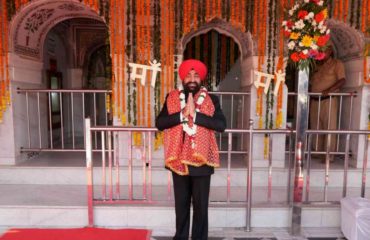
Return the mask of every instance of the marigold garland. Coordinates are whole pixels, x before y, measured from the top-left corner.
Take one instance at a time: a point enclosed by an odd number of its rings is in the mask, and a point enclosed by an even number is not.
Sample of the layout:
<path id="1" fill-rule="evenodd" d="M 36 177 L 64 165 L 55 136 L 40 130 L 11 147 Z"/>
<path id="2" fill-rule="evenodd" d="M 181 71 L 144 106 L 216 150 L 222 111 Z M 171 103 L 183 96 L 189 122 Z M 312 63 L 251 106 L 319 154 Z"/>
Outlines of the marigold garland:
<path id="1" fill-rule="evenodd" d="M 346 22 L 347 22 L 348 10 L 349 4 L 349 0 L 343 0 L 345 1 L 344 6 L 344 10 L 343 21 Z"/>
<path id="2" fill-rule="evenodd" d="M 120 50 L 119 55 L 121 59 L 120 71 L 121 79 L 121 83 L 119 87 L 117 88 L 121 87 L 121 91 L 120 91 L 122 95 L 121 102 L 122 113 L 121 116 L 121 121 L 122 125 L 126 125 L 126 108 L 127 110 L 126 103 L 126 92 L 125 85 L 126 87 L 125 74 L 125 69 L 126 65 L 125 60 L 125 37 L 124 32 L 125 34 L 125 27 L 124 29 L 125 23 L 125 3 L 124 5 L 125 0 L 123 0 L 123 2 L 120 7 L 120 25 L 119 23 L 121 33 L 120 36 Z"/>
<path id="3" fill-rule="evenodd" d="M 3 120 L 3 115 L 7 108 L 10 103 L 10 92 L 9 65 L 8 54 L 9 50 L 8 37 L 8 16 L 7 9 L 6 0 L 1 0 L 0 11 L 0 124 Z"/>

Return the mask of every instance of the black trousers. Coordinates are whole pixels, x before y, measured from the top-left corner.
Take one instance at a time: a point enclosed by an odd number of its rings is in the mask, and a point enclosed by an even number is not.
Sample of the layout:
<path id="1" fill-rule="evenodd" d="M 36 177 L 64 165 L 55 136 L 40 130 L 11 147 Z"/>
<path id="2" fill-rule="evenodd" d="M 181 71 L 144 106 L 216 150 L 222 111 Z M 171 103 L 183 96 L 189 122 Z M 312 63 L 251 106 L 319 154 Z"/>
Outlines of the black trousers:
<path id="1" fill-rule="evenodd" d="M 190 218 L 190 209 L 191 201 L 193 204 L 193 212 L 192 235 L 192 240 L 207 240 L 208 236 L 208 208 L 210 184 L 211 175 L 203 176 L 181 176 L 175 173 L 172 173 L 174 186 L 175 205 L 176 221 L 176 233 L 173 239 L 176 240 L 188 240 L 189 236 Z"/>

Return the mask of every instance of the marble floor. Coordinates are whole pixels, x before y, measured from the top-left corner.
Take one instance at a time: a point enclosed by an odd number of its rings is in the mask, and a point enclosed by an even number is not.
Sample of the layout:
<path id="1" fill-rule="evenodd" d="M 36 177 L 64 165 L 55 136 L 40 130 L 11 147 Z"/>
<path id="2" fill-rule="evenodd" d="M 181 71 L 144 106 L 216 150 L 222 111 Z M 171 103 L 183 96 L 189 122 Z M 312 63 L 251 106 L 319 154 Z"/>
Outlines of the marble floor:
<path id="1" fill-rule="evenodd" d="M 210 229 L 209 234 L 208 240 L 345 240 L 339 228 L 301 228 L 301 234 L 293 236 L 288 228 L 252 228 L 250 232 L 246 232 L 245 229 L 231 228 L 222 228 L 218 229 Z M 152 231 L 152 235 L 151 240 L 172 240 L 173 232 L 168 231 L 164 229 L 158 229 Z M 8 230 L 7 228 L 0 228 L 0 236 Z"/>
<path id="2" fill-rule="evenodd" d="M 246 232 L 244 228 L 223 228 L 221 229 L 211 229 L 209 232 L 209 236 L 208 240 L 274 240 L 345 240 L 345 239 L 339 228 L 302 228 L 301 233 L 293 236 L 290 231 L 290 229 L 284 228 L 252 228 L 250 232 Z M 152 236 L 152 240 L 171 240 L 172 233 L 168 233 L 157 231 L 153 231 Z"/>

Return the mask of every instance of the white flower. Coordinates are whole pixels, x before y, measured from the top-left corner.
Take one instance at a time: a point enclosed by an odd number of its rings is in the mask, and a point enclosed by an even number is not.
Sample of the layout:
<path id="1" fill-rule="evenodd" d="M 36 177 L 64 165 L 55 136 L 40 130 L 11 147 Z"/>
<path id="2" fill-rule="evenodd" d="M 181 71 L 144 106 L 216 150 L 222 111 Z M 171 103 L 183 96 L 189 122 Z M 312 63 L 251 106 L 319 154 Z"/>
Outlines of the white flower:
<path id="1" fill-rule="evenodd" d="M 301 52 L 306 55 L 308 54 L 308 50 L 306 49 Z"/>
<path id="2" fill-rule="evenodd" d="M 317 26 L 317 23 L 314 19 L 312 22 L 312 26 Z"/>
<path id="3" fill-rule="evenodd" d="M 294 12 L 294 10 L 292 9 L 290 10 L 289 11 L 289 15 L 292 16 Z"/>
<path id="4" fill-rule="evenodd" d="M 294 41 L 290 41 L 288 44 L 288 48 L 291 50 L 293 50 L 295 46 L 295 42 Z"/>
<path id="5" fill-rule="evenodd" d="M 180 101 L 181 109 L 184 109 L 186 105 L 185 98 L 185 93 L 184 95 L 183 90 L 180 94 Z"/>
<path id="6" fill-rule="evenodd" d="M 311 12 L 306 16 L 310 16 L 308 17 L 313 19 L 314 17 L 314 14 L 315 13 Z"/>
<path id="7" fill-rule="evenodd" d="M 311 49 L 316 50 L 318 49 L 318 46 L 317 45 L 313 43 L 312 45 L 311 43 Z"/>
<path id="8" fill-rule="evenodd" d="M 300 20 L 296 22 L 295 25 L 296 29 L 303 29 L 305 26 L 304 22 L 302 21 L 304 20 Z"/>
<path id="9" fill-rule="evenodd" d="M 323 2 L 325 1 L 322 0 L 318 2 L 317 5 L 322 6 L 323 6 Z"/>
<path id="10" fill-rule="evenodd" d="M 282 23 L 282 26 L 286 26 L 287 22 L 287 21 L 284 20 Z"/>
<path id="11" fill-rule="evenodd" d="M 305 3 L 307 3 L 311 0 L 304 0 Z"/>
<path id="12" fill-rule="evenodd" d="M 329 34 L 330 33 L 330 29 L 327 29 L 326 34 Z"/>
<path id="13" fill-rule="evenodd" d="M 183 120 L 185 121 L 182 123 L 183 127 L 183 131 L 187 133 L 190 136 L 192 136 L 196 134 L 197 130 L 197 126 L 195 123 L 191 128 L 188 124 L 188 121 L 189 119 L 185 117 Z M 207 93 L 207 89 L 203 87 L 201 89 L 202 91 L 199 96 L 196 102 L 198 106 L 195 110 L 196 112 L 200 112 L 199 106 L 203 103 L 205 98 L 206 98 Z M 181 108 L 183 109 L 186 105 L 185 100 L 185 95 L 183 91 L 179 89 L 181 92 L 179 96 Z M 194 146 L 192 143 L 192 148 L 194 148 Z"/>
<path id="14" fill-rule="evenodd" d="M 320 33 L 323 34 L 326 32 L 326 27 L 324 27 L 321 31 L 320 29 Z"/>
<path id="15" fill-rule="evenodd" d="M 303 44 L 300 40 L 299 45 L 301 48 L 303 45 Z"/>

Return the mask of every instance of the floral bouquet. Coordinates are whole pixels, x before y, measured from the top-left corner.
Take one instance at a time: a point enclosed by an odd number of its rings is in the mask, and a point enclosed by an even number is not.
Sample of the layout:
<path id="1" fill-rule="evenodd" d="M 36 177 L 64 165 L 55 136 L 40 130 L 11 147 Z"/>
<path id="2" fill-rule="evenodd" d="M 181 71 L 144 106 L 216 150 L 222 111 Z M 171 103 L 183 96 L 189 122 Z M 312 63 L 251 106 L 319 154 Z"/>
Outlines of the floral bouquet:
<path id="1" fill-rule="evenodd" d="M 301 69 L 306 69 L 311 65 L 315 63 L 315 60 L 320 60 L 324 59 L 325 55 L 326 46 L 330 37 L 330 30 L 327 28 L 326 21 L 328 14 L 326 1 L 322 0 L 300 0 L 288 12 L 288 20 L 283 21 L 282 25 L 284 29 L 285 36 L 289 38 L 288 44 L 289 54 L 289 61 L 297 66 Z"/>

